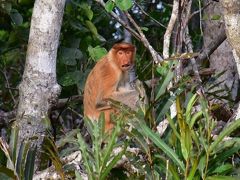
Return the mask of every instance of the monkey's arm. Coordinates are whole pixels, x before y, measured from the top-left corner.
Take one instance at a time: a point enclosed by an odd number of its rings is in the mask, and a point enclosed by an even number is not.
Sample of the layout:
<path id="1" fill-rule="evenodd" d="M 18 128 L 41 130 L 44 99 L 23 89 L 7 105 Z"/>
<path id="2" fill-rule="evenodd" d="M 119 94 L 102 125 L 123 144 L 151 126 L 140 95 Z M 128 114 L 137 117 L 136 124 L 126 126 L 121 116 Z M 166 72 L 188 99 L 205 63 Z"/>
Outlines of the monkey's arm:
<path id="1" fill-rule="evenodd" d="M 96 103 L 96 109 L 100 111 L 111 109 L 110 103 L 106 98 L 105 100 L 99 101 Z"/>
<path id="2" fill-rule="evenodd" d="M 99 93 L 96 100 L 96 109 L 100 111 L 107 110 L 112 108 L 110 105 L 109 96 L 112 96 L 107 94 L 112 94 L 109 92 L 104 92 L 103 90 L 100 92 Z"/>

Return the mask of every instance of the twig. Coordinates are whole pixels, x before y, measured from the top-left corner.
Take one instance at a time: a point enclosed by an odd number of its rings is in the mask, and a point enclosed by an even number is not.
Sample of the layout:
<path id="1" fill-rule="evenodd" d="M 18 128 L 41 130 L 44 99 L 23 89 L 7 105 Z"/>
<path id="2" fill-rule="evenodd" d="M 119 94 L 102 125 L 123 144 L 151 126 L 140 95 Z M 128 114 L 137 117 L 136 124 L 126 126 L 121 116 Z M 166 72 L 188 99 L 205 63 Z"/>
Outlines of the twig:
<path id="1" fill-rule="evenodd" d="M 188 20 L 189 21 L 190 21 L 192 17 L 199 13 L 200 13 L 205 9 L 211 4 L 212 4 L 212 2 L 208 2 L 205 6 L 196 11 L 191 14 Z M 200 15 L 201 17 L 201 14 Z"/>
<path id="2" fill-rule="evenodd" d="M 3 71 L 1 70 L 2 73 L 6 82 L 7 88 L 9 92 L 9 94 L 10 94 L 12 99 L 15 105 L 16 101 L 12 92 L 11 89 L 8 79 L 7 74 L 6 76 L 6 71 L 5 70 Z"/>
<path id="3" fill-rule="evenodd" d="M 165 27 L 163 28 L 167 28 L 167 27 L 158 21 L 147 13 L 140 5 L 135 2 L 134 4 L 142 11 L 142 13 L 146 15 L 147 16 L 157 24 L 160 26 Z"/>
<path id="4" fill-rule="evenodd" d="M 148 41 L 146 37 L 139 26 L 137 24 L 132 17 L 128 12 L 125 12 L 125 13 L 129 20 L 137 30 L 141 38 L 140 39 L 143 43 L 146 48 L 148 48 L 148 49 L 150 52 L 152 56 L 154 61 L 156 64 L 162 62 L 163 58 L 155 51 Z"/>
<path id="5" fill-rule="evenodd" d="M 59 99 L 57 104 L 53 104 L 55 105 L 52 107 L 51 106 L 51 110 L 55 110 L 60 109 L 65 107 L 67 103 L 76 102 L 82 102 L 83 98 L 82 96 L 77 95 L 75 96 L 70 97 L 70 100 L 69 98 Z"/>
<path id="6" fill-rule="evenodd" d="M 123 21 L 116 13 L 112 12 L 110 12 L 110 15 L 114 18 L 122 25 L 130 32 L 131 32 L 133 36 L 140 40 L 141 38 L 138 33 L 129 26 L 128 25 L 128 24 Z M 98 2 L 105 10 L 105 4 L 103 0 L 96 0 L 96 2 Z"/>
<path id="7" fill-rule="evenodd" d="M 171 17 L 165 33 L 164 36 L 163 53 L 163 57 L 165 58 L 169 58 L 169 54 L 170 40 L 171 36 L 175 23 L 177 19 L 178 11 L 178 1 L 176 0 L 174 0 L 173 5 L 173 7 Z"/>
<path id="8" fill-rule="evenodd" d="M 195 58 L 191 58 L 190 60 L 191 62 L 194 74 L 198 83 L 201 84 L 202 82 L 198 69 Z M 192 41 L 189 35 L 189 30 L 187 26 L 185 34 L 185 43 L 189 52 L 192 53 L 193 53 L 193 48 Z"/>
<path id="9" fill-rule="evenodd" d="M 196 60 L 197 61 L 201 61 L 209 57 L 222 43 L 227 37 L 226 36 L 225 30 L 223 28 L 220 33 L 217 37 L 217 38 L 213 40 L 210 44 L 207 45 L 207 47 L 201 50 L 199 55 Z"/>

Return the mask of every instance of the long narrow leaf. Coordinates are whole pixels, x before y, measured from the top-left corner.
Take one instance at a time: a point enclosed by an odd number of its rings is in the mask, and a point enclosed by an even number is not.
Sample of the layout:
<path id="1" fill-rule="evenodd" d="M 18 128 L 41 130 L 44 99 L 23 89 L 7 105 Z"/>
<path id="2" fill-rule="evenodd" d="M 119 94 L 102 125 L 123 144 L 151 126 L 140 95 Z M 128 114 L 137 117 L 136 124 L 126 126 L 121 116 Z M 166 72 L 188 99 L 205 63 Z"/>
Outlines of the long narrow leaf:
<path id="1" fill-rule="evenodd" d="M 95 170 L 98 174 L 100 171 L 100 150 L 101 146 L 100 135 L 100 129 L 98 128 L 101 128 L 97 125 L 99 125 L 99 122 L 95 122 L 97 123 L 94 123 L 93 136 L 93 152 L 95 163 L 96 164 L 95 167 L 96 169 Z"/>
<path id="2" fill-rule="evenodd" d="M 90 164 L 88 156 L 87 147 L 87 146 L 83 138 L 82 139 L 82 135 L 80 133 L 77 135 L 79 146 L 80 144 L 80 149 L 82 153 L 83 161 L 85 167 L 87 172 L 87 174 L 91 174 L 93 171 L 93 170 Z M 88 177 L 91 179 L 93 178 Z"/>
<path id="3" fill-rule="evenodd" d="M 167 115 L 167 119 L 169 123 L 169 124 L 177 138 L 180 140 L 181 136 L 180 138 L 180 134 L 179 134 L 173 121 L 169 114 L 165 114 Z"/>
<path id="4" fill-rule="evenodd" d="M 174 76 L 174 74 L 173 69 L 170 68 L 166 76 L 165 75 L 165 79 L 164 79 L 162 84 L 161 85 L 161 86 L 158 91 L 155 99 L 156 100 L 162 95 L 163 95 L 167 88 L 167 87 Z M 172 66 L 176 64 L 174 61 L 172 64 Z"/>
<path id="5" fill-rule="evenodd" d="M 146 153 L 148 153 L 150 151 L 149 146 L 147 143 L 147 142 L 144 138 L 139 132 L 134 129 L 131 131 L 125 131 L 126 135 L 133 139 L 134 137 L 134 139 L 137 143 L 136 144 L 140 146 L 145 152 Z"/>
<path id="6" fill-rule="evenodd" d="M 239 119 L 237 120 L 236 120 L 233 122 L 222 131 L 211 145 L 209 149 L 209 152 L 212 152 L 218 144 L 222 141 L 224 137 L 229 135 L 235 130 L 240 127 L 240 119 Z"/>
<path id="7" fill-rule="evenodd" d="M 24 165 L 27 155 L 28 149 L 29 151 L 30 143 L 28 142 L 22 142 L 20 147 L 19 150 L 17 161 L 16 166 L 16 171 L 19 175 L 20 178 L 22 178 L 25 165 L 24 167 Z"/>
<path id="8" fill-rule="evenodd" d="M 165 142 L 161 140 L 159 136 L 150 129 L 145 125 L 141 125 L 142 133 L 146 136 L 150 138 L 153 142 L 155 144 L 169 157 L 172 161 L 176 163 L 177 167 L 178 165 L 183 172 L 185 168 L 183 162 L 181 161 L 180 160 L 177 155 Z"/>
<path id="9" fill-rule="evenodd" d="M 182 93 L 184 89 L 180 87 L 179 88 L 178 87 L 176 91 L 175 89 L 175 91 L 170 97 L 166 103 L 161 109 L 161 110 L 158 115 L 157 118 L 157 120 L 156 120 L 158 124 L 160 121 L 162 116 L 163 116 L 169 111 L 170 107 L 174 102 L 177 96 L 181 94 Z"/>
<path id="10" fill-rule="evenodd" d="M 10 155 L 12 160 L 15 166 L 17 155 L 17 146 L 18 140 L 19 128 L 16 126 L 12 128 L 11 134 L 9 147 L 11 155 L 10 153 Z"/>
<path id="11" fill-rule="evenodd" d="M 189 101 L 186 108 L 186 122 L 189 124 L 191 118 L 191 114 L 193 106 L 197 100 L 197 94 L 194 94 Z"/>
<path id="12" fill-rule="evenodd" d="M 100 180 L 105 180 L 110 171 L 122 157 L 126 150 L 127 146 L 126 144 L 124 148 L 124 149 L 114 157 L 104 170 L 102 172 L 100 178 Z"/>
<path id="13" fill-rule="evenodd" d="M 107 163 L 110 158 L 110 156 L 112 152 L 114 146 L 117 138 L 117 135 L 120 129 L 119 124 L 119 122 L 117 122 L 117 124 L 113 130 L 110 141 L 109 141 L 105 151 L 104 150 L 103 159 L 102 168 L 106 168 L 105 167 Z"/>
<path id="14" fill-rule="evenodd" d="M 24 177 L 25 180 L 32 180 L 34 171 L 35 158 L 36 156 L 37 146 L 33 147 L 35 148 L 30 148 L 27 155 L 27 158 L 25 166 Z"/>
<path id="15" fill-rule="evenodd" d="M 225 176 L 210 176 L 205 179 L 207 180 L 239 180 L 239 177 Z"/>
<path id="16" fill-rule="evenodd" d="M 190 129 L 192 129 L 196 121 L 196 119 L 197 121 L 199 117 L 200 118 L 203 114 L 204 113 L 200 111 L 196 113 L 192 116 L 192 117 L 189 124 Z"/>
<path id="17" fill-rule="evenodd" d="M 6 167 L 2 166 L 0 166 L 0 173 L 2 173 L 9 177 L 9 178 L 13 179 L 17 179 L 17 178 L 14 173 L 14 171 Z"/>
<path id="18" fill-rule="evenodd" d="M 194 176 L 196 172 L 198 166 L 198 162 L 199 162 L 198 158 L 194 158 L 193 162 L 193 166 L 192 166 L 189 174 L 187 178 L 187 180 L 194 180 Z"/>

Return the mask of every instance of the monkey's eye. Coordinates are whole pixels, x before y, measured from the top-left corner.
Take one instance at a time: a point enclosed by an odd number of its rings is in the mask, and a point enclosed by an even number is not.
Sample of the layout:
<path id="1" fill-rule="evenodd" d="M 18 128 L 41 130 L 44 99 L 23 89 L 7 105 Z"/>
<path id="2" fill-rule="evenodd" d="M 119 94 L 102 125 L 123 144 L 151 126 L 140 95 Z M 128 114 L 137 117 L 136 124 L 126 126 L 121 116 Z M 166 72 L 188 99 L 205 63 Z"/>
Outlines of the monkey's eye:
<path id="1" fill-rule="evenodd" d="M 126 51 L 126 54 L 129 55 L 131 54 L 131 51 Z"/>
<path id="2" fill-rule="evenodd" d="M 123 54 L 123 51 L 118 51 L 118 54 L 121 55 Z"/>

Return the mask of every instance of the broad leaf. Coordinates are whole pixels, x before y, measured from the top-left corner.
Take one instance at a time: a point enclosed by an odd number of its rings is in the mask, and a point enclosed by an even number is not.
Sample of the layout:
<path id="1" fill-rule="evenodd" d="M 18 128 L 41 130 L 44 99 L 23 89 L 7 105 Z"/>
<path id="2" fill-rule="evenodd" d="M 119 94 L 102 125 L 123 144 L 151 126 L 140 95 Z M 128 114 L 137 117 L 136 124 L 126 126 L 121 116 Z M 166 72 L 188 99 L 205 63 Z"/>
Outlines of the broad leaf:
<path id="1" fill-rule="evenodd" d="M 107 54 L 107 50 L 104 48 L 99 47 L 101 46 L 97 46 L 93 48 L 92 46 L 89 46 L 88 49 L 89 54 L 94 61 L 96 61 L 100 59 L 105 55 Z"/>
<path id="2" fill-rule="evenodd" d="M 107 12 L 111 12 L 113 9 L 115 5 L 113 1 L 112 0 L 108 0 L 105 5 L 105 8 Z"/>
<path id="3" fill-rule="evenodd" d="M 133 3 L 133 1 L 131 0 L 115 0 L 115 2 L 118 8 L 119 8 L 124 11 L 126 11 L 132 7 Z"/>

